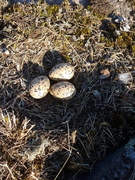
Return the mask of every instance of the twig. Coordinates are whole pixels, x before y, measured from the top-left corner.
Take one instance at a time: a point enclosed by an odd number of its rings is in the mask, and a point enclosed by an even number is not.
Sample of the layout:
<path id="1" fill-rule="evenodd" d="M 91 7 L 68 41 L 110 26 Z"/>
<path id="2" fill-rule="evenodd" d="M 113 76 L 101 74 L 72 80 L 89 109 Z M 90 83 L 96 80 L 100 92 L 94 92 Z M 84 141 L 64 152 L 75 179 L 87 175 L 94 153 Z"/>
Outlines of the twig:
<path id="1" fill-rule="evenodd" d="M 0 164 L 0 166 L 7 168 L 12 178 L 12 179 L 16 179 L 15 178 L 11 170 L 7 164 L 7 163 L 3 164 Z"/>
<path id="2" fill-rule="evenodd" d="M 57 180 L 58 177 L 67 163 L 70 157 L 71 157 L 72 150 L 69 145 L 69 154 L 61 169 L 59 171 L 54 180 Z M 68 135 L 68 143 L 70 146 L 70 137 L 69 126 L 68 121 L 66 121 L 67 125 Z"/>

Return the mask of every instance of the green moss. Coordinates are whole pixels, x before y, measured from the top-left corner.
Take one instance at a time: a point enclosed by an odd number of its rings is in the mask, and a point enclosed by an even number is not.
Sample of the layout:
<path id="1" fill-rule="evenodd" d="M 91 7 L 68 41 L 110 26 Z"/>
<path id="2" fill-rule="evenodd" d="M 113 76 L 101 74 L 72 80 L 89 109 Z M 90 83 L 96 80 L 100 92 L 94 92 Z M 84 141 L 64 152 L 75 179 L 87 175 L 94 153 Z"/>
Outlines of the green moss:
<path id="1" fill-rule="evenodd" d="M 46 7 L 47 15 L 56 15 L 57 11 L 58 13 L 59 7 L 58 5 L 57 5 L 49 5 Z"/>
<path id="2" fill-rule="evenodd" d="M 10 14 L 8 12 L 4 17 L 4 18 L 7 22 L 10 18 Z"/>
<path id="3" fill-rule="evenodd" d="M 123 36 L 123 39 L 127 46 L 131 46 L 132 44 L 132 37 L 130 35 L 127 35 Z"/>
<path id="4" fill-rule="evenodd" d="M 96 11 L 93 11 L 93 16 L 95 16 L 99 19 L 104 19 L 105 17 L 105 15 L 100 13 Z"/>
<path id="5" fill-rule="evenodd" d="M 133 55 L 135 55 L 135 44 L 131 46 L 132 51 Z"/>
<path id="6" fill-rule="evenodd" d="M 84 46 L 85 42 L 84 40 L 79 40 L 78 43 L 79 46 L 82 47 Z"/>
<path id="7" fill-rule="evenodd" d="M 123 48 L 125 48 L 127 46 L 125 42 L 124 41 L 122 36 L 119 36 L 116 41 L 117 45 Z"/>
<path id="8" fill-rule="evenodd" d="M 103 43 L 105 42 L 106 38 L 103 36 L 100 37 L 100 42 Z"/>
<path id="9" fill-rule="evenodd" d="M 71 56 L 65 55 L 65 57 L 67 61 L 68 62 L 72 62 L 72 59 L 69 57 Z"/>
<path id="10" fill-rule="evenodd" d="M 90 34 L 90 29 L 88 28 L 82 28 L 81 33 L 82 34 Z"/>
<path id="11" fill-rule="evenodd" d="M 86 27 L 80 28 L 81 27 L 77 28 L 76 32 L 75 30 L 75 35 L 78 36 L 82 35 L 80 34 L 86 35 L 90 35 L 90 29 Z"/>
<path id="12" fill-rule="evenodd" d="M 118 46 L 122 48 L 125 47 L 123 48 L 128 47 L 130 46 L 131 48 L 132 44 L 132 36 L 127 34 L 128 33 L 124 32 L 119 36 L 118 37 L 116 40 Z"/>
<path id="13" fill-rule="evenodd" d="M 111 47 L 109 46 L 114 46 L 114 42 L 111 41 L 111 39 L 103 36 L 100 38 L 100 42 L 103 43 L 105 43 L 105 46 Z"/>
<path id="14" fill-rule="evenodd" d="M 39 13 L 40 18 L 41 17 L 45 17 L 46 14 L 42 9 Z"/>
<path id="15" fill-rule="evenodd" d="M 75 20 L 82 25 L 86 25 L 84 26 L 89 25 L 91 24 L 91 20 L 89 16 L 88 17 L 84 16 L 82 16 L 81 12 L 76 11 L 73 15 Z"/>
<path id="16" fill-rule="evenodd" d="M 45 24 L 44 22 L 39 25 L 44 27 L 45 25 L 46 27 L 46 22 Z"/>
<path id="17" fill-rule="evenodd" d="M 88 5 L 87 8 L 88 11 L 91 11 L 92 10 L 90 5 Z"/>
<path id="18" fill-rule="evenodd" d="M 116 38 L 116 41 L 112 41 L 111 38 L 111 36 L 109 37 L 102 36 L 100 39 L 101 44 L 102 43 L 105 43 L 106 46 L 115 46 L 116 45 L 120 47 L 121 48 L 129 48 L 134 49 L 132 47 L 133 41 L 133 37 L 132 36 L 134 35 L 130 34 L 126 33 L 128 32 L 122 32 L 121 35 Z"/>
<path id="19" fill-rule="evenodd" d="M 91 20 L 89 17 L 85 17 L 81 16 L 81 21 L 83 25 L 90 25 L 92 21 Z"/>

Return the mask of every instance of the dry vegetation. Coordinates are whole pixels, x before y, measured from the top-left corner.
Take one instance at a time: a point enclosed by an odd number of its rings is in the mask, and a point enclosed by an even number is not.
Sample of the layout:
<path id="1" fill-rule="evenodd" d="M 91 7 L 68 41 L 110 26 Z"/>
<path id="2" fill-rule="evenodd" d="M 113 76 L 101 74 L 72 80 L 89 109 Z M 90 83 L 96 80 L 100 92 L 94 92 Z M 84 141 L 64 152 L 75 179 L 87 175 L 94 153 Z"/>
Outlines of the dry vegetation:
<path id="1" fill-rule="evenodd" d="M 61 6 L 56 5 L 50 6 L 43 2 L 39 2 L 36 4 L 20 4 L 9 6 L 6 1 L 0 1 L 1 14 L 0 15 L 0 42 L 1 46 L 0 55 L 0 150 L 0 179 L 3 180 L 41 180 L 64 179 L 73 178 L 78 174 L 92 169 L 94 164 L 108 153 L 128 140 L 135 135 L 135 86 L 134 82 L 135 70 L 135 27 L 133 23 L 135 20 L 135 5 L 131 0 L 132 6 L 132 20 L 130 32 L 122 32 L 118 37 L 114 33 L 116 26 L 110 23 L 107 31 L 102 30 L 102 20 L 107 18 L 104 13 L 95 11 L 89 6 L 86 8 L 78 5 L 70 6 L 66 0 Z M 48 94 L 45 98 L 38 100 L 31 98 L 28 93 L 28 84 L 34 77 L 44 74 L 48 75 L 48 70 L 58 62 L 69 61 L 75 68 L 75 77 L 71 80 L 77 89 L 77 94 L 72 100 L 66 101 L 58 101 Z M 124 85 L 118 81 L 118 74 L 128 72 L 132 73 L 133 79 L 131 83 Z M 107 69 L 110 73 L 109 77 L 105 79 L 100 78 L 103 69 Z"/>

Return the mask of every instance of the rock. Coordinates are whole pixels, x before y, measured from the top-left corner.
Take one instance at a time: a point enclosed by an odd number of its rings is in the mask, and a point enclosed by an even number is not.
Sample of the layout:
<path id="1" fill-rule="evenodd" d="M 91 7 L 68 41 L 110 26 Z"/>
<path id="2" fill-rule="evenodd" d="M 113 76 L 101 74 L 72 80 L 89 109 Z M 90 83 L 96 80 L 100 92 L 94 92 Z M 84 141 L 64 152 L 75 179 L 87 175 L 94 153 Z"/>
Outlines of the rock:
<path id="1" fill-rule="evenodd" d="M 70 0 L 68 1 L 72 4 L 76 4 L 87 5 L 89 4 L 89 0 Z M 62 0 L 47 0 L 45 1 L 49 4 L 60 4 L 64 1 Z"/>
<path id="2" fill-rule="evenodd" d="M 101 75 L 100 74 L 99 79 L 103 80 L 108 78 L 109 76 L 110 78 L 110 71 L 107 69 L 103 69 L 100 71 Z"/>
<path id="3" fill-rule="evenodd" d="M 122 31 L 124 31 L 128 32 L 130 29 L 130 28 L 129 24 L 128 19 L 125 18 L 121 16 L 117 15 L 113 13 L 112 13 L 108 16 L 111 18 L 113 19 L 111 19 L 112 23 L 116 24 L 117 28 L 118 28 Z"/>
<path id="4" fill-rule="evenodd" d="M 127 180 L 131 178 L 133 180 L 134 180 L 134 173 L 135 155 L 135 138 L 133 138 L 125 145 L 119 148 L 109 155 L 103 160 L 99 162 L 95 165 L 95 167 L 91 173 L 84 174 L 81 176 L 76 177 L 76 179 L 74 180 Z"/>
<path id="5" fill-rule="evenodd" d="M 118 78 L 121 83 L 126 84 L 131 84 L 133 80 L 132 74 L 129 72 L 125 73 L 118 74 Z"/>
<path id="6" fill-rule="evenodd" d="M 89 0 L 70 0 L 68 1 L 72 4 L 80 4 L 85 6 L 89 4 Z M 60 4 L 64 1 L 62 0 L 46 0 L 47 3 L 51 5 L 56 4 Z M 28 3 L 33 1 L 31 0 L 7 0 L 11 3 L 19 3 L 17 2 L 24 3 Z M 39 0 L 34 0 L 36 2 Z"/>

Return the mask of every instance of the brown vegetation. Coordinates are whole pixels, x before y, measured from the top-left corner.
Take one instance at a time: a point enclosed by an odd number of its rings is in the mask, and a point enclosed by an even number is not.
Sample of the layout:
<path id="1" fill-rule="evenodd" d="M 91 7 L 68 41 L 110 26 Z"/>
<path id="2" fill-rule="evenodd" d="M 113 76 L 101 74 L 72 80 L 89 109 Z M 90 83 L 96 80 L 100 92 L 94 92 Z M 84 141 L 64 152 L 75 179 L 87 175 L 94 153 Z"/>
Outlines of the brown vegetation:
<path id="1" fill-rule="evenodd" d="M 105 157 L 108 152 L 119 146 L 135 135 L 135 87 L 134 83 L 135 69 L 135 28 L 132 22 L 130 32 L 120 32 L 120 35 L 115 35 L 116 26 L 109 20 L 108 29 L 104 30 L 101 28 L 103 25 L 102 20 L 107 18 L 104 13 L 98 14 L 92 11 L 90 6 L 86 8 L 78 5 L 70 6 L 66 0 L 61 6 L 55 5 L 51 6 L 42 1 L 35 4 L 24 4 L 8 5 L 5 0 L 0 3 L 1 12 L 0 17 L 0 42 L 1 46 L 0 53 L 0 111 L 0 174 L 1 180 L 9 179 L 25 180 L 46 179 L 50 180 L 55 179 L 66 179 L 74 177 L 78 174 L 92 169 L 95 163 L 99 160 Z M 44 98 L 40 100 L 36 100 L 31 97 L 28 92 L 28 85 L 33 78 L 39 75 L 48 75 L 48 70 L 58 62 L 62 62 L 67 61 L 75 67 L 75 75 L 71 81 L 76 86 L 77 90 L 76 96 L 72 99 L 68 101 L 59 101 L 55 99 L 49 94 Z M 131 82 L 125 85 L 119 82 L 118 77 L 119 73 L 131 72 L 133 78 Z M 135 21 L 135 9 L 132 5 L 132 20 Z"/>

